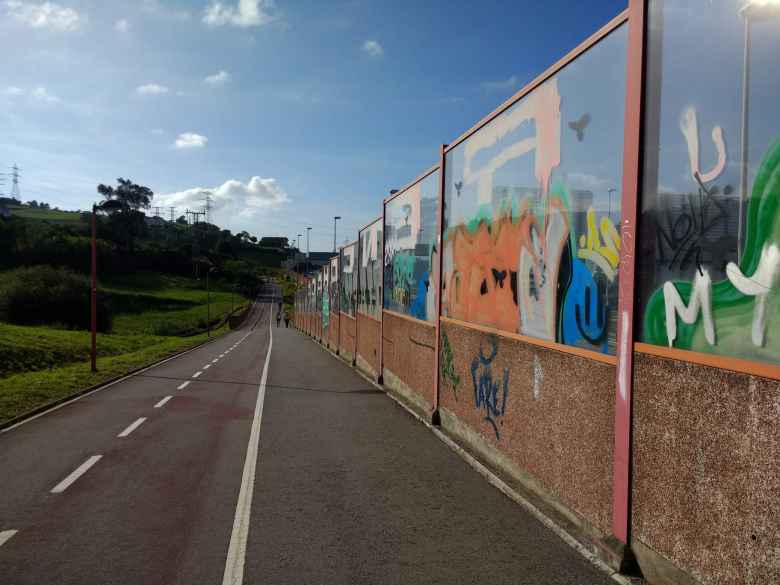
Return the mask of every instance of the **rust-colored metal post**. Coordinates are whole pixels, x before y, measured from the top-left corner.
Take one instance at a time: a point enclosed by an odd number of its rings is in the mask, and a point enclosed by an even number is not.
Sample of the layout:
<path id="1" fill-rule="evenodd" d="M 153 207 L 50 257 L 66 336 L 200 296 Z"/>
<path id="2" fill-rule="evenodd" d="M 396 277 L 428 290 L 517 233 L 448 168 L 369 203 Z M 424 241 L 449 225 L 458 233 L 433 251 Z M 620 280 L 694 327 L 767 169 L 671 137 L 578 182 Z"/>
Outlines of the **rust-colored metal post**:
<path id="1" fill-rule="evenodd" d="M 97 272 L 96 253 L 96 217 L 97 207 L 93 203 L 91 222 L 91 297 L 91 350 L 90 354 L 91 362 L 91 372 L 97 372 L 96 359 L 97 354 L 96 345 L 97 311 L 96 295 L 97 281 L 96 276 Z"/>
<path id="2" fill-rule="evenodd" d="M 615 415 L 615 439 L 613 457 L 613 512 L 612 529 L 614 536 L 628 545 L 630 538 L 631 474 L 631 442 L 632 400 L 634 296 L 635 282 L 635 245 L 641 157 L 641 134 L 644 62 L 645 0 L 629 0 L 627 77 L 624 134 L 624 147 L 621 204 L 621 248 L 619 270 L 617 353 Z"/>
<path id="3" fill-rule="evenodd" d="M 383 198 L 382 209 L 382 220 L 381 224 L 382 228 L 381 235 L 382 240 L 381 245 L 381 258 L 377 259 L 381 268 L 380 279 L 379 304 L 380 312 L 379 316 L 380 320 L 379 357 L 378 363 L 379 369 L 377 380 L 378 384 L 383 384 L 383 363 L 384 354 L 383 350 L 384 342 L 384 274 L 385 248 L 385 235 L 386 225 L 385 216 L 386 204 Z"/>
<path id="4" fill-rule="evenodd" d="M 438 220 L 437 233 L 437 256 L 434 268 L 435 296 L 435 324 L 433 394 L 433 409 L 432 418 L 434 424 L 439 424 L 440 418 L 438 414 L 439 400 L 440 341 L 441 313 L 442 275 L 443 259 L 444 225 L 444 208 L 445 174 L 446 144 L 440 145 L 439 166 Z"/>

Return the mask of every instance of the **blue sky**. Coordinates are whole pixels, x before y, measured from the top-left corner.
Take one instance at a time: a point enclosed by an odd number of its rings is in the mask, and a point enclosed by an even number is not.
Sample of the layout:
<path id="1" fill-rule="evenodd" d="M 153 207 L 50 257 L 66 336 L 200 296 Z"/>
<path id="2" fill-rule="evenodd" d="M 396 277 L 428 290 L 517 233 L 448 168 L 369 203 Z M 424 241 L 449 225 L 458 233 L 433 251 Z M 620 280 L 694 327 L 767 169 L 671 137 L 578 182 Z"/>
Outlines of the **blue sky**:
<path id="1" fill-rule="evenodd" d="M 391 188 L 400 187 L 437 162 L 439 144 L 451 141 L 624 8 L 627 1 L 573 2 L 563 0 L 474 2 L 347 0 L 343 1 L 267 0 L 59 0 L 55 2 L 0 0 L 0 35 L 3 39 L 3 79 L 0 83 L 0 166 L 22 166 L 22 198 L 43 200 L 67 209 L 86 208 L 97 198 L 95 186 L 122 176 L 153 188 L 157 204 L 201 208 L 205 188 L 216 200 L 214 222 L 236 231 L 245 229 L 256 235 L 294 236 L 312 225 L 312 250 L 332 248 L 332 215 L 341 215 L 339 243 L 356 238 L 357 229 L 381 213 L 381 200 Z"/>

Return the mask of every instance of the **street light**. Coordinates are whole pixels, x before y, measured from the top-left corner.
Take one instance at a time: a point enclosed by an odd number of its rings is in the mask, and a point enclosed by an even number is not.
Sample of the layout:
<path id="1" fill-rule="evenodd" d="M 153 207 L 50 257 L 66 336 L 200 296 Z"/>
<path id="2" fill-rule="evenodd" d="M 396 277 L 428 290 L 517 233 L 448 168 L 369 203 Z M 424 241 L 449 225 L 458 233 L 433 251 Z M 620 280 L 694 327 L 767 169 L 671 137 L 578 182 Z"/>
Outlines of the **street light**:
<path id="1" fill-rule="evenodd" d="M 309 264 L 310 252 L 310 232 L 312 229 L 312 227 L 307 227 L 306 230 L 306 241 L 307 245 L 306 260 L 306 272 L 308 273 L 310 268 Z"/>
<path id="2" fill-rule="evenodd" d="M 299 266 L 299 261 L 298 256 L 300 253 L 300 238 L 303 234 L 297 234 L 296 256 L 296 268 L 299 273 L 300 273 Z"/>
<path id="3" fill-rule="evenodd" d="M 337 226 L 337 221 L 341 219 L 341 216 L 334 216 L 334 243 L 333 252 L 335 253 L 337 250 L 337 238 L 336 233 L 337 235 L 337 229 L 336 224 Z"/>
<path id="4" fill-rule="evenodd" d="M 744 202 L 747 197 L 748 138 L 749 132 L 748 124 L 751 40 L 752 22 L 771 19 L 780 16 L 780 0 L 749 0 L 738 12 L 744 21 L 743 69 L 742 82 L 741 123 L 741 153 L 740 176 L 740 192 L 739 196 L 737 258 L 739 264 L 741 259 L 742 249 L 742 239 L 744 208 Z"/>

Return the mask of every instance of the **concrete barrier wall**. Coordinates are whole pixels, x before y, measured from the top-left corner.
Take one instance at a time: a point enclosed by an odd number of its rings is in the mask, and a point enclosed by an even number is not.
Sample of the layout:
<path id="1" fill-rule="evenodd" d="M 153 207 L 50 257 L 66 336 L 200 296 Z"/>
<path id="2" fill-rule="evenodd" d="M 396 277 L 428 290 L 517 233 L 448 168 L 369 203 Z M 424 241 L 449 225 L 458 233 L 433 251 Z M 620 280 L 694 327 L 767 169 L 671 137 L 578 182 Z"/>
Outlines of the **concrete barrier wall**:
<path id="1" fill-rule="evenodd" d="M 441 417 L 444 427 L 454 418 L 472 432 L 462 438 L 478 435 L 483 449 L 493 451 L 489 458 L 503 472 L 549 501 L 592 536 L 594 544 L 598 545 L 611 533 L 612 495 L 612 465 L 614 402 L 614 366 L 446 321 L 441 326 L 441 340 L 439 408 L 450 415 Z"/>
<path id="2" fill-rule="evenodd" d="M 333 313 L 330 317 L 329 334 L 327 344 L 330 349 L 338 353 L 339 351 L 339 346 L 340 324 L 339 314 Z"/>
<path id="3" fill-rule="evenodd" d="M 383 312 L 383 378 L 385 387 L 394 392 L 421 415 L 428 419 L 432 416 L 435 400 L 434 395 L 435 325 L 388 311 Z"/>
<path id="4" fill-rule="evenodd" d="M 346 361 L 351 362 L 355 359 L 357 322 L 356 319 L 345 313 L 341 313 L 341 317 L 339 337 L 339 353 Z"/>
<path id="5" fill-rule="evenodd" d="M 381 324 L 378 320 L 358 312 L 357 317 L 357 347 L 356 358 L 357 366 L 365 373 L 373 378 L 378 378 L 380 370 L 379 354 L 380 348 L 380 332 Z"/>
<path id="6" fill-rule="evenodd" d="M 724 585 L 780 583 L 780 514 L 777 507 L 780 490 L 780 383 L 773 380 L 636 353 L 634 375 L 633 536 L 634 548 L 647 577 L 654 583 L 665 583 L 661 576 L 669 575 L 672 582 L 680 582 L 682 572 L 697 576 L 703 584 Z"/>

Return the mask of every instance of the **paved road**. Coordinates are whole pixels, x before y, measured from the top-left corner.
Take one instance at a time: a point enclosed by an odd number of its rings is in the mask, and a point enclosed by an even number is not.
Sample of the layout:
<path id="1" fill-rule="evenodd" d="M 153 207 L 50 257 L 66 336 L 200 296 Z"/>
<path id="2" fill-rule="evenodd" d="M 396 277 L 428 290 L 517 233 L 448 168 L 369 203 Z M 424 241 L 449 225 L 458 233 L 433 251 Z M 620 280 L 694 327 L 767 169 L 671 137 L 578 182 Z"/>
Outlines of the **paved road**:
<path id="1" fill-rule="evenodd" d="M 449 583 L 607 584 L 612 582 L 492 486 L 396 404 L 310 340 L 292 329 L 276 328 L 271 304 L 258 303 L 244 326 L 218 340 L 0 435 L 0 583 L 6 585 L 36 584 L 121 585 L 260 583 Z M 269 324 L 274 332 L 264 392 L 260 390 L 269 344 Z"/>

